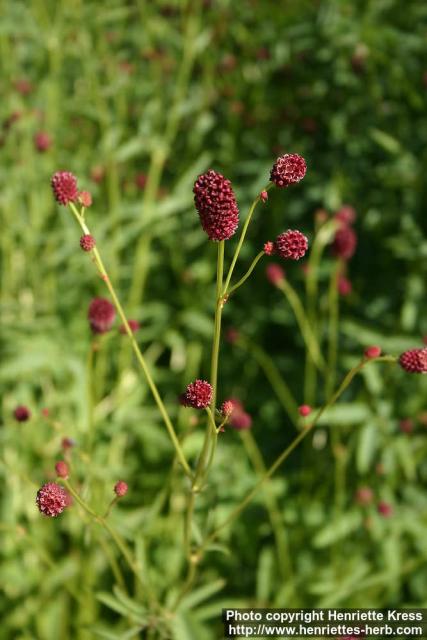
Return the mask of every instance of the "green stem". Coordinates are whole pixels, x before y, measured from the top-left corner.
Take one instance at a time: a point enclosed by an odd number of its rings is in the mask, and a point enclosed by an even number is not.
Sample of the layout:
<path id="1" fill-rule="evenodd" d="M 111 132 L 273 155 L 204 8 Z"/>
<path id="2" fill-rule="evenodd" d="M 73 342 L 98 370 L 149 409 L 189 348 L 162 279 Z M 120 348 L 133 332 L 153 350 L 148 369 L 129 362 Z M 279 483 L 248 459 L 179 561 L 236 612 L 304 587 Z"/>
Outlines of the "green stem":
<path id="1" fill-rule="evenodd" d="M 307 349 L 314 363 L 318 369 L 322 371 L 325 367 L 325 362 L 320 350 L 316 337 L 311 327 L 300 299 L 298 295 L 290 283 L 285 278 L 277 285 L 285 295 L 293 311 L 299 327 Z"/>
<path id="2" fill-rule="evenodd" d="M 321 258 L 324 250 L 327 245 L 332 239 L 337 227 L 336 221 L 332 220 L 321 226 L 316 234 L 310 253 L 308 261 L 308 267 L 306 281 L 307 312 L 308 320 L 315 336 L 318 340 L 318 324 L 317 313 L 318 291 L 318 277 Z M 317 373 L 312 359 L 307 352 L 306 363 L 306 368 L 304 387 L 304 398 L 306 403 L 310 405 L 314 404 L 316 399 L 316 391 Z"/>
<path id="3" fill-rule="evenodd" d="M 206 408 L 209 418 L 209 423 L 211 427 L 211 446 L 209 455 L 204 474 L 204 477 L 207 478 L 211 467 L 213 463 L 216 451 L 217 444 L 218 438 L 218 432 L 214 418 L 214 417 L 210 408 Z"/>
<path id="4" fill-rule="evenodd" d="M 277 470 L 299 444 L 314 428 L 325 411 L 332 406 L 349 385 L 358 372 L 369 362 L 396 362 L 396 358 L 389 356 L 382 356 L 375 359 L 363 360 L 356 366 L 348 372 L 340 386 L 330 399 L 318 412 L 313 422 L 305 427 L 304 431 L 301 432 L 279 456 L 269 468 L 263 477 L 256 483 L 254 487 L 229 515 L 207 538 L 201 547 L 200 551 L 204 549 L 216 538 L 220 531 L 237 518 L 260 490 L 264 484 Z"/>
<path id="5" fill-rule="evenodd" d="M 243 277 L 233 286 L 228 290 L 227 297 L 228 297 L 246 281 L 253 271 L 255 267 L 264 254 L 264 251 L 260 251 L 257 255 L 253 261 L 249 268 Z"/>
<path id="6" fill-rule="evenodd" d="M 293 424 L 297 429 L 299 422 L 298 405 L 289 387 L 283 378 L 272 359 L 260 346 L 253 343 L 248 339 L 240 337 L 237 344 L 251 353 L 263 371 L 277 397 Z"/>
<path id="7" fill-rule="evenodd" d="M 242 247 L 246 234 L 249 225 L 253 214 L 257 205 L 260 200 L 260 195 L 258 195 L 253 202 L 249 210 L 248 215 L 246 219 L 234 254 L 230 268 L 228 272 L 223 292 L 223 297 L 227 294 L 233 272 Z M 263 189 L 267 191 L 272 188 L 273 185 L 271 183 Z"/>
<path id="8" fill-rule="evenodd" d="M 83 509 L 100 525 L 108 532 L 113 539 L 126 560 L 131 570 L 142 584 L 144 584 L 134 561 L 129 551 L 119 535 L 105 520 L 103 517 L 95 513 L 92 509 L 80 496 L 67 479 L 63 479 L 63 483 L 69 492 Z"/>
<path id="9" fill-rule="evenodd" d="M 212 395 L 211 408 L 214 413 L 216 405 L 217 387 L 218 363 L 220 339 L 223 302 L 221 294 L 222 288 L 224 264 L 224 241 L 221 241 L 218 245 L 217 270 L 216 293 L 216 301 L 214 325 L 214 333 L 211 360 L 211 371 L 210 380 L 213 390 Z"/>
<path id="10" fill-rule="evenodd" d="M 335 384 L 337 358 L 338 340 L 339 303 L 338 290 L 338 282 L 339 276 L 342 270 L 342 262 L 338 260 L 331 274 L 329 286 L 328 298 L 329 302 L 328 307 L 329 312 L 328 335 L 329 342 L 328 349 L 328 364 L 326 382 L 326 398 L 330 395 Z"/>
<path id="11" fill-rule="evenodd" d="M 129 325 L 127 318 L 106 270 L 97 247 L 95 247 L 92 252 L 94 257 L 95 263 L 108 289 L 130 340 L 137 359 L 145 376 L 146 380 L 160 412 L 178 457 L 185 472 L 188 477 L 192 478 L 192 472 L 186 460 L 180 444 L 166 409 L 147 365 L 144 357 L 135 339 L 135 337 Z M 74 205 L 71 202 L 70 206 L 80 226 L 85 234 L 90 234 L 90 231 Z"/>
<path id="12" fill-rule="evenodd" d="M 267 483 L 265 490 L 266 507 L 270 518 L 271 524 L 276 542 L 277 553 L 282 579 L 292 582 L 292 563 L 289 551 L 286 533 L 282 521 L 282 517 L 274 494 L 269 485 Z M 261 452 L 251 431 L 247 430 L 240 434 L 247 453 L 258 475 L 262 477 L 267 471 Z"/>

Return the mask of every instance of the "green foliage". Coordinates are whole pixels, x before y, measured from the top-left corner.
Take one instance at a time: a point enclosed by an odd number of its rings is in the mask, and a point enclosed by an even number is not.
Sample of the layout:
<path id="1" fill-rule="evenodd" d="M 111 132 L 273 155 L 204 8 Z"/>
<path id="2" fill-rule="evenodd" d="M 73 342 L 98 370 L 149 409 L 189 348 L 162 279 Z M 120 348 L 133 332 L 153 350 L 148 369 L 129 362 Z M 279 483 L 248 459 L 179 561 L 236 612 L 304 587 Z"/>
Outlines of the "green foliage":
<path id="1" fill-rule="evenodd" d="M 127 338 L 115 332 L 101 338 L 92 360 L 86 309 L 92 297 L 106 294 L 104 284 L 78 244 L 78 231 L 69 211 L 53 202 L 49 183 L 52 172 L 64 168 L 78 175 L 80 187 L 91 191 L 95 204 L 85 213 L 128 315 L 142 322 L 137 337 L 191 464 L 202 447 L 205 420 L 177 403 L 178 394 L 197 376 L 208 378 L 215 291 L 215 250 L 201 230 L 193 206 L 192 185 L 196 176 L 212 166 L 234 182 L 242 220 L 253 198 L 268 181 L 270 166 L 281 152 L 298 152 L 307 159 L 308 175 L 298 187 L 269 191 L 269 202 L 258 207 L 233 278 L 240 279 L 265 242 L 287 228 L 301 228 L 312 243 L 319 227 L 314 214 L 319 207 L 333 213 L 346 202 L 357 209 L 358 252 L 346 267 L 354 291 L 339 301 L 336 383 L 357 363 L 366 345 L 377 344 L 391 356 L 421 344 L 426 332 L 427 243 L 425 214 L 427 5 L 421 0 L 260 2 L 111 0 L 82 2 L 5 0 L 0 23 L 1 143 L 0 187 L 1 233 L 1 370 L 2 412 L 0 470 L 4 489 L 1 502 L 0 637 L 12 640 L 170 638 L 175 640 L 214 639 L 220 635 L 222 606 L 426 606 L 426 419 L 427 376 L 408 376 L 391 364 L 368 365 L 345 392 L 342 401 L 324 413 L 319 424 L 233 523 L 209 545 L 188 590 L 183 534 L 188 488 L 147 385 L 136 366 Z M 194 542 L 202 542 L 235 508 L 301 427 L 295 408 L 309 398 L 313 407 L 323 406 L 327 395 L 322 375 L 308 386 L 304 344 L 286 298 L 265 280 L 265 259 L 224 307 L 224 332 L 237 327 L 241 340 L 221 343 L 218 397 L 238 397 L 253 418 L 252 433 L 261 454 L 261 466 L 234 429 L 221 434 L 211 476 L 195 505 Z M 163 606 L 159 614 L 108 534 L 76 504 L 57 519 L 42 519 L 33 502 L 39 485 L 54 478 L 54 463 L 63 456 L 60 440 L 66 436 L 77 441 L 69 455 L 74 486 L 97 513 L 105 513 L 118 478 L 127 481 L 130 492 L 113 508 L 109 521 L 135 556 L 138 570 Z M 328 357 L 331 303 L 329 283 L 335 264 L 327 245 L 321 259 L 315 309 L 322 352 Z M 306 276 L 296 263 L 285 274 L 304 303 Z M 53 143 L 45 153 L 38 152 L 33 142 L 37 131 L 48 131 Z M 362 485 L 373 488 L 374 502 L 362 507 L 354 498 Z M 29 405 L 33 417 L 25 424 L 11 418 L 17 404 Z M 386 519 L 376 511 L 379 500 L 392 504 L 393 515 Z M 412 418 L 413 433 L 400 432 L 399 420 Z M 23 79 L 32 83 L 28 95 L 18 89 Z M 227 245 L 227 267 L 238 238 Z M 135 184 L 138 174 L 148 177 L 144 189 Z"/>

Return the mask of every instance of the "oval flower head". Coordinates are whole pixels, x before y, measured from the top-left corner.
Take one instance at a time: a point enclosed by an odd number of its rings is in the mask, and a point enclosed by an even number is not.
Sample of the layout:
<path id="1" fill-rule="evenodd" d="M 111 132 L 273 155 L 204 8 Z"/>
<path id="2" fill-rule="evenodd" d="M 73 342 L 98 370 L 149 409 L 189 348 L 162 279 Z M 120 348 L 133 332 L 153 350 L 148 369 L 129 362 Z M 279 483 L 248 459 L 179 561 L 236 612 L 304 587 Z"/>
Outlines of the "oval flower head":
<path id="1" fill-rule="evenodd" d="M 239 217 L 239 212 L 235 196 L 230 181 L 220 174 L 213 170 L 207 172 L 199 176 L 194 185 L 193 189 L 195 205 L 198 212 L 203 229 L 207 234 L 210 240 L 217 241 L 227 240 L 232 237 L 238 227 Z"/>

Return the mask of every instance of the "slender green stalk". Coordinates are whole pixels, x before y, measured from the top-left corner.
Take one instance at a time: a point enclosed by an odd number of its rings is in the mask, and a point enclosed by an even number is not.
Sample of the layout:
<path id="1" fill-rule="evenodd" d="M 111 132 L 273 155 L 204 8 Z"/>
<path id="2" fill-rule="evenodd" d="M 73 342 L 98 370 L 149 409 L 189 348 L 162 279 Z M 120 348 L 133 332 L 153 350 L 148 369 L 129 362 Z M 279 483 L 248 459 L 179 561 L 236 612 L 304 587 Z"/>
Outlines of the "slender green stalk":
<path id="1" fill-rule="evenodd" d="M 226 295 L 228 297 L 244 283 L 249 277 L 253 271 L 255 267 L 264 254 L 264 251 L 260 251 L 257 255 L 253 261 L 249 268 L 243 277 L 233 286 L 229 289 Z"/>
<path id="2" fill-rule="evenodd" d="M 183 113 L 182 107 L 189 85 L 192 70 L 196 56 L 195 42 L 196 36 L 199 31 L 199 18 L 200 8 L 199 3 L 191 3 L 187 0 L 185 4 L 186 22 L 183 37 L 183 49 L 176 79 L 174 83 L 174 93 L 171 104 L 165 110 L 167 117 L 163 133 L 160 138 L 159 144 L 156 144 L 153 150 L 144 193 L 143 206 L 144 215 L 150 216 L 161 181 L 164 168 L 170 149 L 178 132 Z M 139 301 L 145 282 L 148 270 L 148 262 L 147 257 L 150 251 L 152 236 L 151 232 L 146 232 L 138 242 L 135 254 L 135 263 L 130 291 L 129 302 L 132 308 Z"/>
<path id="3" fill-rule="evenodd" d="M 297 293 L 290 283 L 284 278 L 277 286 L 285 295 L 293 311 L 298 324 L 307 349 L 314 363 L 319 370 L 323 371 L 325 368 L 325 362 L 320 350 L 317 339 L 311 327 L 303 306 Z"/>
<path id="4" fill-rule="evenodd" d="M 146 586 L 142 579 L 130 552 L 124 542 L 119 535 L 103 517 L 95 513 L 91 507 L 86 503 L 72 486 L 68 480 L 62 479 L 63 483 L 69 492 L 82 508 L 100 525 L 107 531 L 112 538 L 123 555 L 129 567 L 139 581 L 144 586 Z"/>
<path id="5" fill-rule="evenodd" d="M 325 389 L 327 398 L 330 394 L 335 384 L 337 359 L 338 339 L 339 306 L 338 285 L 339 276 L 342 271 L 342 260 L 337 260 L 330 277 L 328 296 L 328 309 L 329 313 L 328 334 L 328 363 Z"/>
<path id="6" fill-rule="evenodd" d="M 213 389 L 211 405 L 212 411 L 215 412 L 217 391 L 218 362 L 221 327 L 221 322 L 223 303 L 221 292 L 222 292 L 222 288 L 224 265 L 224 241 L 220 241 L 218 245 L 217 272 L 216 291 L 216 302 L 214 326 L 214 333 L 211 360 L 211 370 L 210 381 Z"/>
<path id="7" fill-rule="evenodd" d="M 95 263 L 109 291 L 129 338 L 138 361 L 142 369 L 150 389 L 160 412 L 181 464 L 187 476 L 192 478 L 192 472 L 185 457 L 171 421 L 143 355 L 135 339 L 135 337 L 129 325 L 127 318 L 106 270 L 97 247 L 92 250 Z M 89 229 L 75 206 L 71 203 L 71 209 L 79 224 L 85 234 L 90 234 Z"/>
<path id="8" fill-rule="evenodd" d="M 320 263 L 324 249 L 333 237 L 337 226 L 336 221 L 332 220 L 321 226 L 315 236 L 308 260 L 306 282 L 306 294 L 307 314 L 309 323 L 316 338 L 318 341 L 318 319 L 317 314 L 318 292 L 318 279 Z M 316 399 L 316 392 L 317 372 L 312 359 L 307 352 L 305 371 L 304 394 L 305 402 L 310 405 L 314 404 Z"/>
<path id="9" fill-rule="evenodd" d="M 211 407 L 207 409 L 208 419 L 203 446 L 199 458 L 193 479 L 188 501 L 186 517 L 184 527 L 184 542 L 187 558 L 190 564 L 191 570 L 191 543 L 192 523 L 194 515 L 195 503 L 196 494 L 200 491 L 204 479 L 212 463 L 216 446 L 217 436 L 214 414 L 215 410 L 217 390 L 218 364 L 219 351 L 221 327 L 221 319 L 223 302 L 221 298 L 224 264 L 224 240 L 218 243 L 216 287 L 216 298 L 213 341 L 211 359 L 211 378 L 212 394 Z M 211 448 L 211 454 L 206 465 L 207 456 Z"/>
<path id="10" fill-rule="evenodd" d="M 272 358 L 258 345 L 246 338 L 240 337 L 237 343 L 237 345 L 247 349 L 248 352 L 251 353 L 263 371 L 277 397 L 293 424 L 297 429 L 299 422 L 298 405 L 290 389 L 277 368 Z"/>
<path id="11" fill-rule="evenodd" d="M 94 355 L 95 349 L 95 344 L 94 340 L 91 340 L 87 357 L 86 372 L 87 405 L 88 416 L 87 423 L 87 444 L 88 442 L 87 450 L 90 456 L 92 450 L 94 435 L 93 431 L 94 425 L 94 407 L 95 401 L 94 397 L 93 380 Z"/>
<path id="12" fill-rule="evenodd" d="M 216 451 L 219 430 L 217 429 L 214 417 L 210 408 L 207 408 L 208 418 L 209 416 L 209 422 L 211 429 L 211 444 L 209 456 L 206 465 L 204 473 L 205 478 L 208 476 L 210 469 L 213 463 Z"/>
<path id="13" fill-rule="evenodd" d="M 263 477 L 256 483 L 254 487 L 221 524 L 207 537 L 200 550 L 201 551 L 213 541 L 221 531 L 240 515 L 240 514 L 258 493 L 268 479 L 272 476 L 298 445 L 314 428 L 325 411 L 332 406 L 349 385 L 358 372 L 369 362 L 396 362 L 396 358 L 389 356 L 383 356 L 373 359 L 364 359 L 357 365 L 348 372 L 340 386 L 330 399 L 317 413 L 315 418 L 290 444 L 278 457 L 275 461 L 269 468 Z"/>
<path id="14" fill-rule="evenodd" d="M 275 496 L 267 482 L 265 489 L 266 508 L 270 518 L 271 524 L 276 542 L 277 553 L 282 579 L 290 581 L 293 588 L 292 576 L 293 572 L 292 563 L 288 546 L 287 537 Z M 241 437 L 249 458 L 258 475 L 262 477 L 267 471 L 261 452 L 251 431 L 252 430 L 241 431 Z"/>
<path id="15" fill-rule="evenodd" d="M 222 296 L 224 296 L 227 294 L 233 272 L 242 247 L 251 219 L 256 207 L 260 200 L 260 195 L 258 195 L 253 202 L 249 210 L 248 215 L 245 221 L 233 258 L 227 275 L 225 284 Z M 271 182 L 264 190 L 268 191 L 272 186 Z"/>

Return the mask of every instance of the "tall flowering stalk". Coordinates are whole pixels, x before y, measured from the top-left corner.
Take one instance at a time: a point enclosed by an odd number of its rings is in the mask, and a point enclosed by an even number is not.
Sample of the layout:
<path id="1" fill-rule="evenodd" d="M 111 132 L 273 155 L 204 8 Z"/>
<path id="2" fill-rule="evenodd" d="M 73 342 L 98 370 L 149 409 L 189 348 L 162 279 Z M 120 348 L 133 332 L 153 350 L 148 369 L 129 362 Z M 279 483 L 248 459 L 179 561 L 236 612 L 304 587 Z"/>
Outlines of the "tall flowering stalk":
<path id="1" fill-rule="evenodd" d="M 305 403 L 298 406 L 269 356 L 245 339 L 235 339 L 250 349 L 262 366 L 298 430 L 298 434 L 269 467 L 265 465 L 256 442 L 251 433 L 252 419 L 236 399 L 224 400 L 218 409 L 218 369 L 221 338 L 222 310 L 231 297 L 248 279 L 261 259 L 273 255 L 282 260 L 300 260 L 308 251 L 308 240 L 300 230 L 288 229 L 278 234 L 275 240 L 265 243 L 243 276 L 233 284 L 232 279 L 257 204 L 268 202 L 268 192 L 274 187 L 284 189 L 303 180 L 306 172 L 306 161 L 297 154 L 285 154 L 276 161 L 270 173 L 270 181 L 255 199 L 249 209 L 228 268 L 225 271 L 225 246 L 239 228 L 239 210 L 231 182 L 212 169 L 197 178 L 194 187 L 194 200 L 203 230 L 211 241 L 217 243 L 215 306 L 209 380 L 199 379 L 189 383 L 179 400 L 183 406 L 206 412 L 206 428 L 204 440 L 193 469 L 186 458 L 166 408 L 134 335 L 139 326 L 137 322 L 128 319 L 109 276 L 94 238 L 85 219 L 85 209 L 92 204 L 90 194 L 78 190 L 77 179 L 69 172 L 59 171 L 51 178 L 54 197 L 61 206 L 69 206 L 83 234 L 80 239 L 80 248 L 90 255 L 113 301 L 98 297 L 90 303 L 88 315 L 89 324 L 94 335 L 104 334 L 111 329 L 117 313 L 121 321 L 119 332 L 127 335 L 163 420 L 181 466 L 190 483 L 184 523 L 184 547 L 188 565 L 187 576 L 176 599 L 175 608 L 193 584 L 198 566 L 210 544 L 217 539 L 223 529 L 231 524 L 261 490 L 266 489 L 267 504 L 284 576 L 292 567 L 274 497 L 268 490 L 268 481 L 295 449 L 314 429 L 322 416 L 340 397 L 360 371 L 371 362 L 396 363 L 396 357 L 381 355 L 380 347 L 369 347 L 358 364 L 350 370 L 335 390 L 337 314 L 336 299 L 343 261 L 353 256 L 357 240 L 348 218 L 338 218 L 321 226 L 315 239 L 307 275 L 307 310 L 287 279 L 283 268 L 278 263 L 269 263 L 266 274 L 270 282 L 283 292 L 292 309 L 306 345 L 309 383 L 305 391 Z M 214 462 L 219 434 L 228 426 L 240 431 L 242 440 L 259 478 L 256 484 L 227 517 L 195 544 L 193 540 L 194 516 L 197 495 L 203 490 Z M 113 489 L 115 494 L 102 517 L 93 510 L 70 483 L 68 463 L 61 461 L 55 466 L 60 483 L 45 483 L 39 491 L 36 500 L 41 513 L 55 518 L 68 507 L 72 498 L 81 506 L 83 510 L 111 536 L 130 568 L 146 591 L 151 606 L 159 611 L 159 605 L 128 547 L 107 520 L 116 503 L 129 491 L 126 482 L 118 481 Z M 333 239 L 332 253 L 339 259 L 330 286 L 334 293 L 329 332 L 329 351 L 326 359 L 321 352 L 316 310 L 317 298 L 317 270 L 324 247 Z M 406 351 L 399 357 L 399 364 L 408 373 L 427 373 L 427 347 Z M 311 407 L 317 372 L 326 377 L 326 402 L 315 412 Z M 15 420 L 24 422 L 31 415 L 24 406 L 15 410 Z M 113 571 L 122 580 L 119 570 L 113 567 Z"/>
<path id="2" fill-rule="evenodd" d="M 102 260 L 99 250 L 93 241 L 91 252 L 95 264 L 110 294 L 131 343 L 134 351 L 162 417 L 179 460 L 186 474 L 191 478 L 192 473 L 184 454 L 165 406 L 142 353 L 138 345 L 133 332 Z M 93 237 L 85 221 L 85 210 L 84 205 L 79 212 L 76 206 L 78 198 L 77 179 L 68 172 L 57 172 L 52 178 L 52 187 L 54 195 L 59 204 L 69 206 L 85 237 Z"/>

